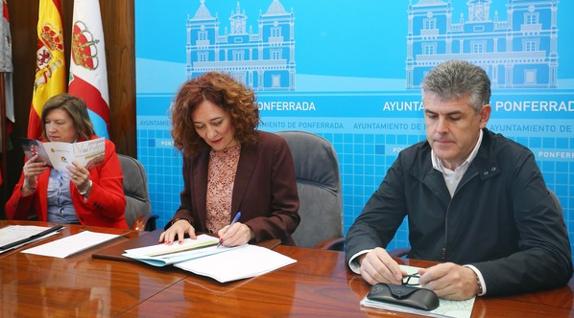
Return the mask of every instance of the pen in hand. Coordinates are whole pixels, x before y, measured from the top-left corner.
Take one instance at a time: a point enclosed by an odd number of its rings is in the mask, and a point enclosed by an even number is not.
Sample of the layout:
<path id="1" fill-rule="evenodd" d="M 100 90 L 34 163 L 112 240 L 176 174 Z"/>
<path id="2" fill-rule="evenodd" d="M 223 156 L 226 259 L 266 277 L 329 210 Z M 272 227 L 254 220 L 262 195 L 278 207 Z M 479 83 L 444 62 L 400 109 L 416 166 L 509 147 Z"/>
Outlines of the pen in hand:
<path id="1" fill-rule="evenodd" d="M 241 212 L 239 211 L 238 211 L 233 218 L 230 224 L 228 225 L 230 226 L 237 222 L 239 220 L 241 216 Z M 219 245 L 218 243 L 217 247 L 218 249 L 221 245 L 222 247 L 222 241 L 220 237 Z"/>

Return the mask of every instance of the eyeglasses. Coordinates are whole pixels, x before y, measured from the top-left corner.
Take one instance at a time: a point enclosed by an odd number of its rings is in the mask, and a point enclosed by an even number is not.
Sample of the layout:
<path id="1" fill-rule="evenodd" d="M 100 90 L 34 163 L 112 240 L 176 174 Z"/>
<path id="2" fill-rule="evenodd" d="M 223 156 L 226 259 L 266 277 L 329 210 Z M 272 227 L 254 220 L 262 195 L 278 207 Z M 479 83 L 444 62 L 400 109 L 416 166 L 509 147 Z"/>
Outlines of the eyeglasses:
<path id="1" fill-rule="evenodd" d="M 412 274 L 404 275 L 402 278 L 402 285 L 407 286 L 416 286 L 420 285 L 419 282 L 420 275 L 417 273 Z"/>

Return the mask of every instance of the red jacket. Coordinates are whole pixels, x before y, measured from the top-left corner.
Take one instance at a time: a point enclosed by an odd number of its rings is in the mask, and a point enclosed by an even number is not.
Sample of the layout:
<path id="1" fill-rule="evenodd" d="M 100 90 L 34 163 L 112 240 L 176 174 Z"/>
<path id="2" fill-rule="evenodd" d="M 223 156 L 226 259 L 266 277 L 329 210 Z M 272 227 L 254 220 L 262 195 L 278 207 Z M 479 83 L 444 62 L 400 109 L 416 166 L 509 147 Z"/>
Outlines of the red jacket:
<path id="1" fill-rule="evenodd" d="M 111 141 L 105 140 L 105 158 L 103 162 L 89 169 L 92 187 L 87 198 L 84 198 L 70 180 L 71 200 L 81 225 L 123 228 L 128 228 L 124 215 L 126 202 L 123 190 L 123 179 L 121 167 L 118 157 L 115 151 L 115 146 Z M 39 221 L 48 221 L 47 216 L 48 205 L 47 200 L 47 189 L 51 169 L 48 169 L 38 176 L 37 189 L 34 194 L 27 197 L 21 197 L 21 191 L 24 179 L 22 174 L 10 198 L 6 203 L 5 210 L 8 219 L 27 219 L 36 215 Z"/>

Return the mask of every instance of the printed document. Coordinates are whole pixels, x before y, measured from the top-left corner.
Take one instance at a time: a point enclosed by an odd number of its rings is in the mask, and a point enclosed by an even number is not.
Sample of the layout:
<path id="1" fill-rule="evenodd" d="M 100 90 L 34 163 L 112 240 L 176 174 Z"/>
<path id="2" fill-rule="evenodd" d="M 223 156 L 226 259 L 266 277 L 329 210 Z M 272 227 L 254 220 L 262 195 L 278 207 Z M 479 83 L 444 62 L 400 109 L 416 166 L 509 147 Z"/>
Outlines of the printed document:
<path id="1" fill-rule="evenodd" d="M 297 261 L 266 248 L 247 244 L 235 247 L 218 246 L 219 239 L 203 234 L 194 239 L 185 239 L 182 244 L 175 242 L 169 245 L 161 244 L 139 248 L 126 250 L 123 256 L 137 260 L 153 266 L 161 267 L 171 265 L 196 274 L 210 277 L 222 283 L 253 277 L 267 273 Z"/>
<path id="2" fill-rule="evenodd" d="M 427 311 L 419 309 L 383 302 L 370 300 L 365 296 L 360 303 L 362 306 L 387 310 L 400 312 L 411 313 L 432 317 L 443 317 L 466 318 L 470 318 L 475 300 L 475 297 L 462 301 L 456 301 L 441 299 L 439 299 L 439 307 L 431 311 Z M 405 271 L 409 274 L 417 273 L 419 268 L 410 266 L 400 265 L 401 269 Z"/>
<path id="3" fill-rule="evenodd" d="M 123 256 L 137 260 L 153 266 L 160 267 L 196 258 L 224 252 L 233 248 L 225 247 L 216 247 L 219 243 L 219 239 L 208 235 L 203 234 L 194 239 L 187 238 L 181 244 L 177 242 L 168 245 L 164 243 L 145 247 L 125 250 Z"/>
<path id="4" fill-rule="evenodd" d="M 196 259 L 175 264 L 174 266 L 184 270 L 192 272 L 199 275 L 210 277 L 222 283 L 258 276 L 270 272 L 287 265 L 295 263 L 296 260 L 266 248 L 254 245 L 245 244 L 234 248 L 224 253 Z"/>
<path id="5" fill-rule="evenodd" d="M 29 158 L 36 154 L 38 154 L 40 160 L 53 167 L 57 170 L 64 171 L 68 165 L 75 161 L 88 168 L 98 164 L 104 160 L 105 152 L 105 137 L 96 139 L 73 143 L 59 142 L 47 142 L 43 143 L 37 140 L 27 139 L 22 139 L 21 143 L 27 158 Z"/>
<path id="6" fill-rule="evenodd" d="M 35 226 L 21 225 L 10 225 L 0 229 L 0 246 L 4 246 L 23 239 L 28 238 L 49 229 L 50 227 Z M 58 234 L 58 232 L 54 232 L 36 239 L 28 241 L 19 245 L 13 246 L 12 248 L 4 249 L 0 249 L 0 254 L 5 252 L 19 247 L 26 244 L 54 235 Z"/>
<path id="7" fill-rule="evenodd" d="M 64 258 L 71 255 L 116 238 L 121 235 L 92 232 L 90 231 L 83 231 L 83 232 L 44 244 L 27 249 L 21 252 L 24 253 L 47 256 L 60 258 Z"/>

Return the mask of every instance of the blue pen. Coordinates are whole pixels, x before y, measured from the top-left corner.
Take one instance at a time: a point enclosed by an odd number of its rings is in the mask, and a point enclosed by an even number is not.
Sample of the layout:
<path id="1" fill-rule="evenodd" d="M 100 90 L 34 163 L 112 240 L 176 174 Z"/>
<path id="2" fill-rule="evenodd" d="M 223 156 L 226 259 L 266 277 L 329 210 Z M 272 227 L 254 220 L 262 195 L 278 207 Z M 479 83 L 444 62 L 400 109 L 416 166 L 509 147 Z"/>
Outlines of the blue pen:
<path id="1" fill-rule="evenodd" d="M 242 212 L 238 211 L 233 218 L 230 224 L 230 226 L 237 222 L 240 218 L 241 217 L 241 213 Z M 220 247 L 222 244 L 220 239 L 220 242 L 217 247 Z"/>

